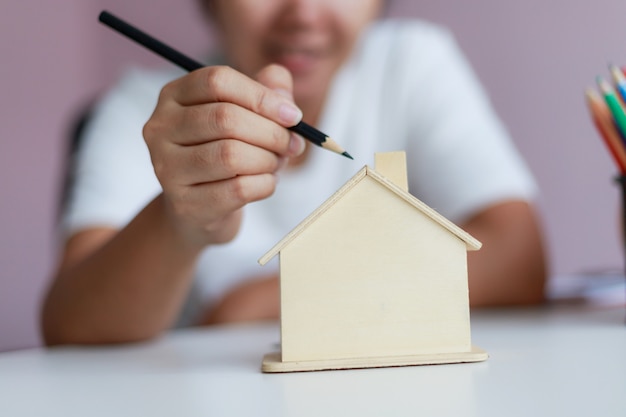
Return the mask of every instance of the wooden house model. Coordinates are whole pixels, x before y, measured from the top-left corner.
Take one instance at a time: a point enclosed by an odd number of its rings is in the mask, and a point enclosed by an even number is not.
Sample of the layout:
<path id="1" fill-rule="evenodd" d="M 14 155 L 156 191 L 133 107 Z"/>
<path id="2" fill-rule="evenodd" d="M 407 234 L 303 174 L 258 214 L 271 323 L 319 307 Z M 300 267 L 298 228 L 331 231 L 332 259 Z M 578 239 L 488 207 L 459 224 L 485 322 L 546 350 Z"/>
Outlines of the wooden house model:
<path id="1" fill-rule="evenodd" d="M 471 345 L 467 263 L 467 250 L 479 250 L 481 243 L 409 193 L 408 193 L 405 152 L 376 154 L 375 169 L 366 166 L 260 259 L 262 266 L 278 253 L 280 266 L 281 328 L 281 352 L 265 355 L 262 368 L 263 372 L 281 372 L 485 361 L 487 353 Z"/>

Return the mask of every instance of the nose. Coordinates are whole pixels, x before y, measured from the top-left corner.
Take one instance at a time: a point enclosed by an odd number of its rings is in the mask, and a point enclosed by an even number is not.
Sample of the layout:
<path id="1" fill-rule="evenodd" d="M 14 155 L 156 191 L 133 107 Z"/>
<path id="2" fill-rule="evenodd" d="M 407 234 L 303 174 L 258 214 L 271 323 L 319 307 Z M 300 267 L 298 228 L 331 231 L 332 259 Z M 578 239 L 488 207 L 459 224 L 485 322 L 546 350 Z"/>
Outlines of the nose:
<path id="1" fill-rule="evenodd" d="M 284 12 L 286 17 L 293 22 L 298 22 L 300 25 L 305 24 L 312 24 L 317 21 L 323 13 L 324 3 L 331 0 L 285 0 L 285 7 Z"/>

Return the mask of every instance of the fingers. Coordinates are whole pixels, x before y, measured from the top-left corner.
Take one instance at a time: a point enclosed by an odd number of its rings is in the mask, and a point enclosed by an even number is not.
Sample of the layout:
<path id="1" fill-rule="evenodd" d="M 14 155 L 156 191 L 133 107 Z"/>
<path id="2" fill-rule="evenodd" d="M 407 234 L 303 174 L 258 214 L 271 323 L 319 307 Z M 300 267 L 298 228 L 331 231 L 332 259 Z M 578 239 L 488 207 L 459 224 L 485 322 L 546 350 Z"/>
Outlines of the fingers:
<path id="1" fill-rule="evenodd" d="M 273 194 L 276 184 L 276 177 L 271 174 L 240 176 L 222 181 L 182 188 L 181 192 L 169 195 L 181 217 L 190 218 L 195 218 L 197 223 L 207 232 L 212 232 L 222 227 L 223 220 L 233 213 L 249 203 L 267 198 Z M 202 212 L 195 209 L 199 207 L 203 207 Z"/>
<path id="2" fill-rule="evenodd" d="M 153 115 L 145 125 L 143 131 L 157 178 L 161 184 L 171 219 L 181 233 L 190 240 L 208 244 L 230 240 L 240 225 L 239 209 L 249 203 L 269 197 L 274 191 L 276 184 L 275 172 L 283 165 L 288 157 L 300 155 L 304 150 L 304 141 L 286 129 L 301 121 L 302 114 L 291 99 L 292 80 L 287 70 L 278 66 L 270 66 L 260 72 L 256 81 L 228 67 L 211 67 L 198 70 L 170 83 L 163 88 Z"/>
<path id="3" fill-rule="evenodd" d="M 280 125 L 249 110 L 231 103 L 213 103 L 180 108 L 177 111 L 180 122 L 176 123 L 176 133 L 172 132 L 171 142 L 182 145 L 194 145 L 220 139 L 237 139 L 252 145 L 260 147 L 279 154 L 286 154 L 289 150 L 290 132 Z"/>
<path id="4" fill-rule="evenodd" d="M 295 126 L 302 118 L 302 112 L 289 98 L 228 67 L 219 66 L 205 68 L 192 72 L 187 76 L 174 81 L 163 89 L 162 94 L 169 95 L 177 102 L 184 106 L 190 106 L 214 102 L 223 102 L 236 104 L 273 121 L 285 127 Z M 279 83 L 277 77 L 285 77 L 275 69 L 271 69 L 272 79 Z M 292 81 L 281 81 L 281 83 L 289 83 Z"/>
<path id="5" fill-rule="evenodd" d="M 153 161 L 157 177 L 161 179 L 164 187 L 195 185 L 225 180 L 239 176 L 252 175 L 267 173 L 275 173 L 282 165 L 284 158 L 279 157 L 274 153 L 258 147 L 249 146 L 243 142 L 232 139 L 225 139 L 194 146 L 174 146 L 167 154 L 168 161 Z"/>
<path id="6" fill-rule="evenodd" d="M 153 165 L 158 178 L 165 188 L 175 185 L 189 185 L 232 178 L 238 175 L 247 175 L 276 172 L 284 162 L 286 157 L 300 154 L 304 147 L 288 130 L 243 108 L 228 104 L 219 103 L 175 109 L 175 122 L 148 123 L 143 130 L 150 151 Z"/>
<path id="7" fill-rule="evenodd" d="M 255 77 L 258 82 L 293 101 L 293 79 L 291 74 L 285 67 L 275 64 L 271 64 L 262 69 Z M 289 144 L 290 148 L 289 156 L 299 156 L 304 150 L 306 145 L 304 139 L 295 133 L 291 133 L 291 139 Z"/>
<path id="8" fill-rule="evenodd" d="M 194 73 L 168 84 L 163 90 L 155 114 L 148 123 L 144 132 L 146 139 L 157 138 L 184 145 L 191 145 L 224 138 L 238 139 L 285 156 L 298 156 L 304 149 L 304 142 L 302 138 L 289 134 L 284 127 L 300 120 L 301 114 L 291 101 L 292 77 L 285 68 L 277 65 L 269 65 L 258 74 L 259 83 L 227 67 L 208 68 L 196 72 L 206 72 L 205 76 L 212 80 L 208 84 L 215 83 L 215 87 L 211 87 L 203 92 L 195 85 L 203 78 Z M 271 119 L 272 105 L 278 103 L 278 108 L 273 109 L 274 113 L 284 114 L 284 105 L 296 110 L 298 115 L 288 123 L 281 123 L 278 116 Z"/>
<path id="9" fill-rule="evenodd" d="M 240 176 L 209 185 L 199 185 L 195 188 L 206 188 L 206 192 L 197 193 L 194 195 L 199 196 L 203 203 L 213 205 L 219 203 L 226 213 L 236 210 L 251 202 L 258 201 L 268 197 L 272 195 L 275 189 L 276 183 L 276 177 L 271 174 L 261 174 L 257 175 L 252 175 Z M 229 204 L 224 204 L 225 200 Z"/>

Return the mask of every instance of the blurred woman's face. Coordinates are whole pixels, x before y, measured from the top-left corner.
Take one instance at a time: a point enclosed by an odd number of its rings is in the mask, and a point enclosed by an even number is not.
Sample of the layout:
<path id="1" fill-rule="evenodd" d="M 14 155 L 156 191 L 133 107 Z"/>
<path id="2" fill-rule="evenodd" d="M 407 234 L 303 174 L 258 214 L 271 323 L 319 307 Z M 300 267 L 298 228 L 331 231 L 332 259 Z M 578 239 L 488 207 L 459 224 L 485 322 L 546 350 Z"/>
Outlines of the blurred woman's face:
<path id="1" fill-rule="evenodd" d="M 211 0 L 212 15 L 217 25 L 226 56 L 230 64 L 239 70 L 251 76 L 269 63 L 278 63 L 289 69 L 294 78 L 294 94 L 297 101 L 320 95 L 320 91 L 325 91 L 333 75 L 350 54 L 361 31 L 379 14 L 383 0 Z"/>

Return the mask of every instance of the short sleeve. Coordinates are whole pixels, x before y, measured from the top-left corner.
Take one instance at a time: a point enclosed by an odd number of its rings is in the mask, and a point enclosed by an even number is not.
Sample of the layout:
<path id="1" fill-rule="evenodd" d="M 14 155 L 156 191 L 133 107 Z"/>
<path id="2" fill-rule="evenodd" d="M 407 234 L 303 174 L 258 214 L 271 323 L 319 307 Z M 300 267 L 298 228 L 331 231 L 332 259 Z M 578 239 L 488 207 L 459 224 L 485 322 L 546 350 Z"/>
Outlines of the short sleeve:
<path id="1" fill-rule="evenodd" d="M 62 235 L 66 237 L 81 229 L 97 226 L 122 227 L 127 223 L 152 199 L 160 192 L 160 186 L 154 174 L 149 153 L 142 137 L 143 126 L 150 116 L 156 104 L 160 89 L 169 79 L 173 78 L 173 74 L 144 73 L 139 70 L 132 70 L 97 104 L 81 138 L 78 150 L 73 161 L 73 185 L 69 191 L 61 223 Z"/>
<path id="2" fill-rule="evenodd" d="M 403 75 L 407 94 L 406 116 L 409 120 L 405 134 L 407 154 L 409 159 L 410 190 L 432 207 L 455 222 L 460 222 L 485 207 L 506 200 L 530 200 L 537 194 L 537 187 L 529 170 L 513 143 L 509 134 L 499 119 L 478 79 L 450 33 L 436 26 L 422 25 L 419 29 L 409 27 L 399 33 L 399 43 L 403 45 L 408 71 Z"/>

